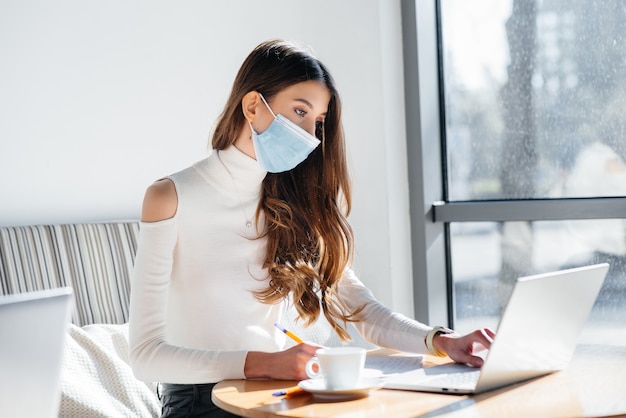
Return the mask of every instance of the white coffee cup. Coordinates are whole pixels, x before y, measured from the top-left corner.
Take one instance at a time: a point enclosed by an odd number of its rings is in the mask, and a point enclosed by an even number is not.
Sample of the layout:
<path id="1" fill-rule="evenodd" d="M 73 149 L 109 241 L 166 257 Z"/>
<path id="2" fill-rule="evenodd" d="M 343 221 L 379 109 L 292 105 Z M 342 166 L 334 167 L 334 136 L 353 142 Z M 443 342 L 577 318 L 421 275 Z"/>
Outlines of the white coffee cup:
<path id="1" fill-rule="evenodd" d="M 323 378 L 327 389 L 333 390 L 342 389 L 351 389 L 357 387 L 361 374 L 363 370 L 366 356 L 366 349 L 358 347 L 333 347 L 320 349 L 316 351 L 316 356 L 311 358 L 306 364 L 305 371 L 310 378 Z M 314 365 L 317 365 L 317 370 L 314 370 Z"/>

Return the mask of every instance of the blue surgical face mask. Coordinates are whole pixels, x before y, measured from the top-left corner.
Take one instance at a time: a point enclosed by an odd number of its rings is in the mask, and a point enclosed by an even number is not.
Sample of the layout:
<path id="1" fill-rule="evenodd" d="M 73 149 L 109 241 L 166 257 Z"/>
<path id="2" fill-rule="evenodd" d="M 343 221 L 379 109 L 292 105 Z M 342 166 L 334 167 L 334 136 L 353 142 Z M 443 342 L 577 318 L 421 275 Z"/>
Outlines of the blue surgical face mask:
<path id="1" fill-rule="evenodd" d="M 317 138 L 295 124 L 281 114 L 276 115 L 271 109 L 261 94 L 260 95 L 263 101 L 275 118 L 264 132 L 260 133 L 256 133 L 249 122 L 252 133 L 252 139 L 258 163 L 267 171 L 273 173 L 278 173 L 291 170 L 307 158 L 310 153 L 321 143 Z"/>

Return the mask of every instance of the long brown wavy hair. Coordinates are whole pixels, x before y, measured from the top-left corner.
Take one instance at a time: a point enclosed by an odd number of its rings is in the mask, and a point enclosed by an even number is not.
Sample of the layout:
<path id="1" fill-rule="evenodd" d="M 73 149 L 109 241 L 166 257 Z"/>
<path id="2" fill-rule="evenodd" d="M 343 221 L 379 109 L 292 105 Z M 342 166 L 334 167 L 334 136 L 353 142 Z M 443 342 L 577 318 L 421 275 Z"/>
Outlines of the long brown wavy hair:
<path id="1" fill-rule="evenodd" d="M 241 100 L 249 91 L 258 91 L 268 100 L 282 90 L 297 83 L 314 80 L 326 85 L 331 96 L 324 124 L 316 126 L 316 135 L 321 143 L 306 160 L 290 171 L 279 173 L 268 173 L 263 181 L 257 216 L 264 213 L 265 223 L 260 235 L 267 238 L 267 249 L 264 262 L 269 274 L 268 288 L 254 294 L 262 303 L 275 303 L 291 295 L 299 317 L 308 326 L 317 319 L 321 311 L 342 340 L 350 339 L 346 329 L 347 322 L 353 321 L 356 311 L 351 312 L 337 295 L 337 284 L 353 257 L 353 232 L 346 219 L 351 209 L 351 185 L 346 159 L 344 134 L 341 122 L 341 102 L 332 77 L 326 67 L 306 49 L 294 43 L 282 40 L 271 40 L 258 45 L 244 61 L 235 79 L 229 98 L 213 132 L 212 147 L 219 151 L 231 145 L 246 126 Z"/>

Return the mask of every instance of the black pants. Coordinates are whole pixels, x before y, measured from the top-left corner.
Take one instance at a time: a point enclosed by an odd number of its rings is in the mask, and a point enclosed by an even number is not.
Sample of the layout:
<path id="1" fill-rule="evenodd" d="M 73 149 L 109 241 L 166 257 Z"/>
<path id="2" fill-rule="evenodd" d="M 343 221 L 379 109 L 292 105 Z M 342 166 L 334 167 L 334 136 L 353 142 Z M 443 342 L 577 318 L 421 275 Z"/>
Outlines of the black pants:
<path id="1" fill-rule="evenodd" d="M 230 413 L 219 408 L 212 402 L 211 398 L 212 390 L 216 383 L 211 384 L 160 384 L 159 399 L 161 399 L 162 407 L 161 418 L 189 418 L 196 417 L 233 418 L 237 416 Z"/>

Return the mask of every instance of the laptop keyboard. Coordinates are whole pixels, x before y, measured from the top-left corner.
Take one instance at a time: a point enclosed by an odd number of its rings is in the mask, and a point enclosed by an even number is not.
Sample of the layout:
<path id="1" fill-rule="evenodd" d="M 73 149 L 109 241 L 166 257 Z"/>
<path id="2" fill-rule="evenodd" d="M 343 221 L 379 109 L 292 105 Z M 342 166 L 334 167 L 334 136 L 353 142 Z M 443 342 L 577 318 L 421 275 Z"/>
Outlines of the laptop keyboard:
<path id="1" fill-rule="evenodd" d="M 439 374 L 424 380 L 424 383 L 430 386 L 443 387 L 473 387 L 477 382 L 480 375 L 480 369 L 470 371 L 454 373 Z"/>

